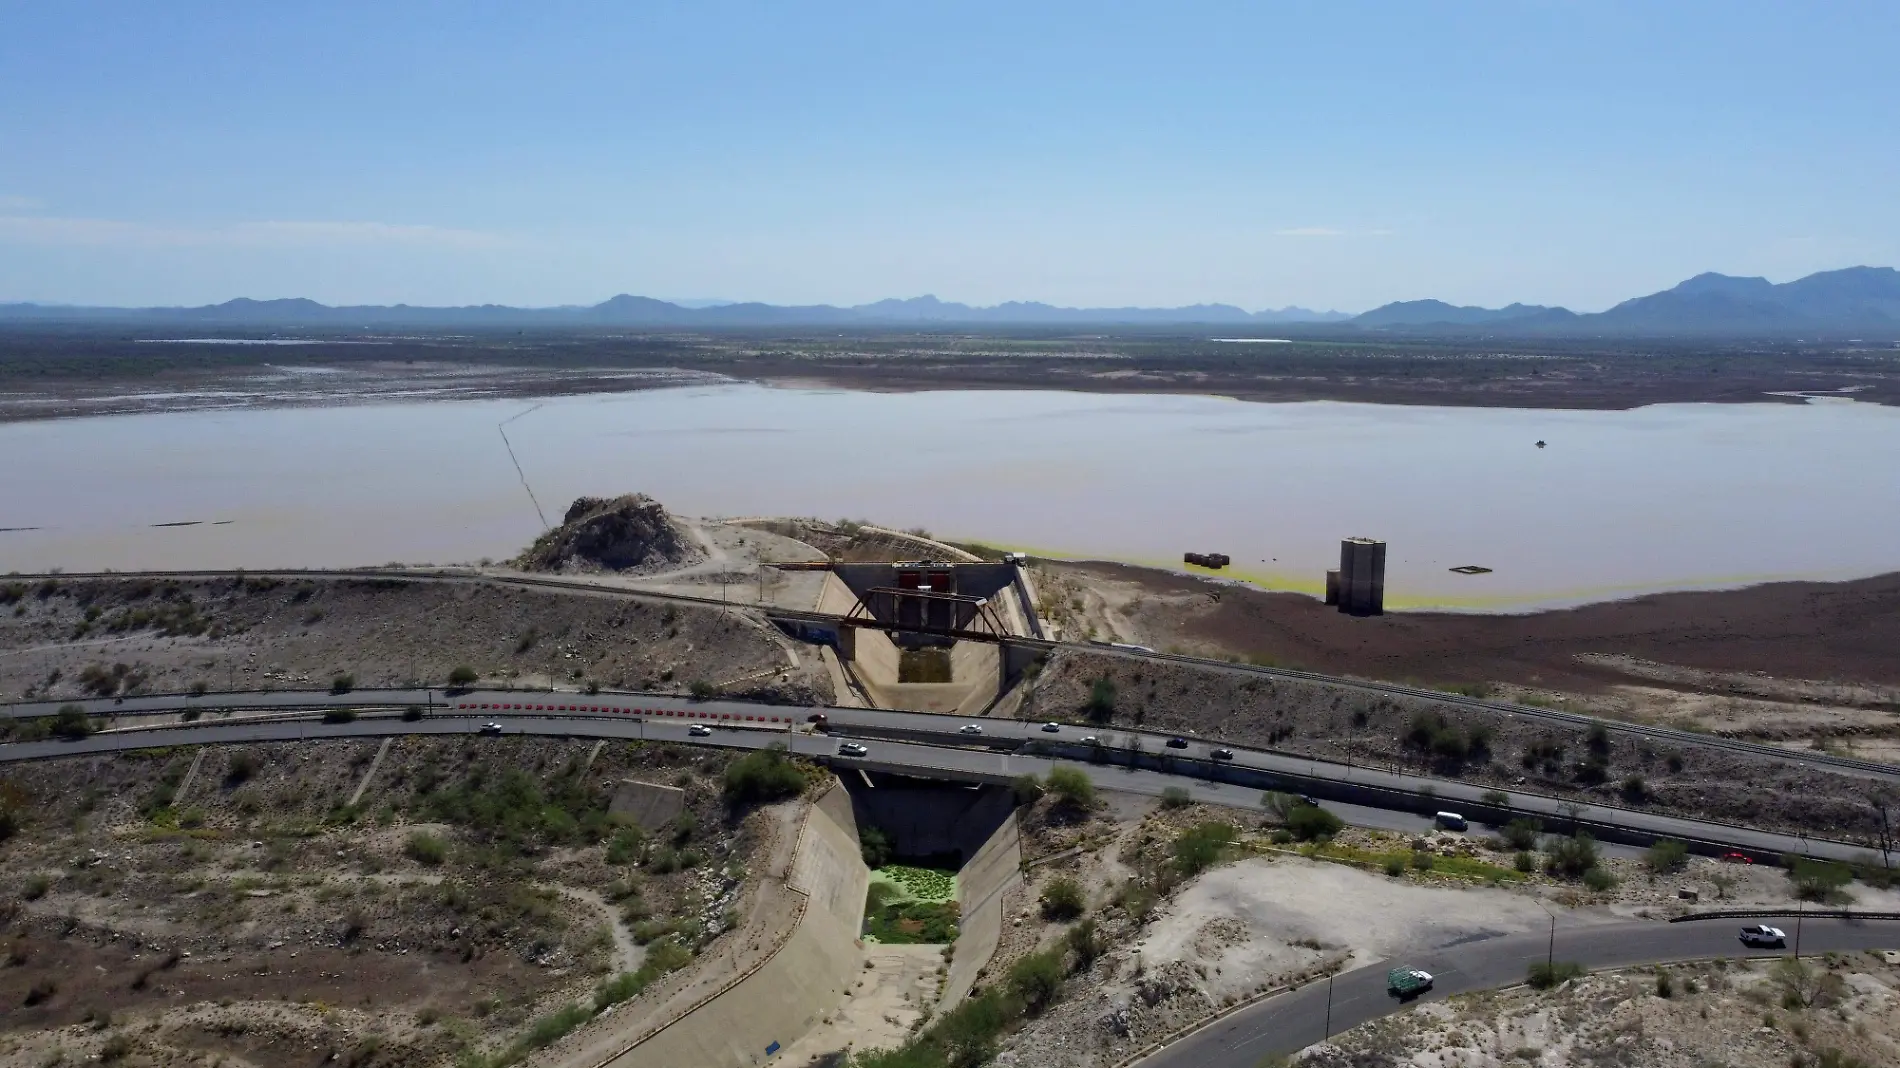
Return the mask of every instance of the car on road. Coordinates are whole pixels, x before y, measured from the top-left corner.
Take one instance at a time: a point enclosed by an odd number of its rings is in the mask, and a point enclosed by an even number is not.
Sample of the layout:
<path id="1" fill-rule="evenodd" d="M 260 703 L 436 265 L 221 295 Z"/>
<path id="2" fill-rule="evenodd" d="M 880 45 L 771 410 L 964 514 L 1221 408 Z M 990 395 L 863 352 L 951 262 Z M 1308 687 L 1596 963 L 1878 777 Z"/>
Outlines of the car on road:
<path id="1" fill-rule="evenodd" d="M 1047 733 L 1058 733 L 1061 728 L 1058 723 L 1050 722 L 1044 724 L 1041 728 L 1042 732 Z"/>
<path id="2" fill-rule="evenodd" d="M 1766 925 L 1755 925 L 1741 928 L 1740 939 L 1745 945 L 1776 947 L 1786 945 L 1786 933 L 1781 929 Z"/>
<path id="3" fill-rule="evenodd" d="M 1738 852 L 1729 852 L 1721 855 L 1720 860 L 1730 863 L 1747 864 L 1752 864 L 1754 860 L 1746 855 Z"/>
<path id="4" fill-rule="evenodd" d="M 1228 748 L 1223 747 L 1214 749 L 1210 754 L 1212 759 L 1222 761 L 1230 761 L 1234 759 L 1234 751 Z"/>
<path id="5" fill-rule="evenodd" d="M 499 736 L 504 732 L 501 723 L 490 721 L 482 724 L 479 729 L 478 733 L 487 736 Z"/>
<path id="6" fill-rule="evenodd" d="M 1388 971 L 1388 991 L 1403 1000 L 1417 996 L 1431 989 L 1436 978 L 1430 973 L 1419 969 L 1399 968 Z"/>
<path id="7" fill-rule="evenodd" d="M 980 724 L 967 724 L 959 728 L 959 733 L 965 735 L 980 735 L 984 732 Z"/>
<path id="8" fill-rule="evenodd" d="M 1187 749 L 1189 744 L 1185 738 L 1177 736 L 1168 739 L 1166 743 L 1167 747 L 1177 749 Z"/>
<path id="9" fill-rule="evenodd" d="M 689 736 L 698 737 L 703 737 L 710 736 L 713 732 L 711 727 L 705 724 L 696 724 L 691 725 L 688 732 Z"/>
<path id="10" fill-rule="evenodd" d="M 826 713 L 813 713 L 807 717 L 807 722 L 813 724 L 819 729 L 824 729 L 828 724 L 828 719 Z"/>
<path id="11" fill-rule="evenodd" d="M 862 744 L 848 741 L 841 744 L 838 751 L 840 755 L 859 757 L 865 756 L 868 752 L 868 748 Z"/>
<path id="12" fill-rule="evenodd" d="M 1101 744 L 1098 737 L 1094 735 L 1088 735 L 1081 738 L 1081 743 L 1085 745 L 1097 745 Z"/>

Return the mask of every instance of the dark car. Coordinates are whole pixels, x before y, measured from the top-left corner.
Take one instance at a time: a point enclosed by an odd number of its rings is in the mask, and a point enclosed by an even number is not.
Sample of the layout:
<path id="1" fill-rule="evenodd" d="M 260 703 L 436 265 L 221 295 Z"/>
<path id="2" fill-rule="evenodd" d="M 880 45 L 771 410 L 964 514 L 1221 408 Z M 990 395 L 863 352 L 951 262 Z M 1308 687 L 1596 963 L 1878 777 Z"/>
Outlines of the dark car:
<path id="1" fill-rule="evenodd" d="M 1230 748 L 1216 748 L 1210 754 L 1213 760 L 1228 761 L 1234 759 L 1234 753 Z"/>
<path id="2" fill-rule="evenodd" d="M 481 725 L 478 733 L 482 735 L 493 736 L 499 736 L 504 732 L 501 723 L 490 721 Z"/>
<path id="3" fill-rule="evenodd" d="M 1187 749 L 1189 744 L 1185 738 L 1177 736 L 1168 739 L 1166 743 L 1167 747 L 1177 749 Z"/>

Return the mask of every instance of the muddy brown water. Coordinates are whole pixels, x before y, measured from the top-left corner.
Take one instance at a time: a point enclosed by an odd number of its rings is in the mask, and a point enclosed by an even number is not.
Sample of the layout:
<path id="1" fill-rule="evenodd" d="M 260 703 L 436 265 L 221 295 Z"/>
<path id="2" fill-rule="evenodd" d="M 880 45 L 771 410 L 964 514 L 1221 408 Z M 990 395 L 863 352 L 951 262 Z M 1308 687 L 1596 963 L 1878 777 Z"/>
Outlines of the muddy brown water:
<path id="1" fill-rule="evenodd" d="M 1580 603 L 1660 590 L 1732 586 L 1783 578 L 1845 579 L 1900 569 L 1899 409 L 1836 400 L 1750 405 L 1661 405 L 1626 411 L 1571 411 L 1230 401 L 1221 398 L 1006 391 L 875 393 L 730 385 L 523 400 L 408 402 L 397 396 L 346 406 L 162 413 L 0 424 L 0 571 L 320 566 L 461 562 L 512 556 L 578 495 L 646 491 L 680 514 L 855 516 L 1013 547 L 1177 567 L 1184 551 L 1229 553 L 1233 573 L 1272 588 L 1317 591 L 1345 535 L 1387 539 L 1390 605 L 1507 610 Z M 1493 569 L 1484 575 L 1453 574 L 1460 564 Z"/>

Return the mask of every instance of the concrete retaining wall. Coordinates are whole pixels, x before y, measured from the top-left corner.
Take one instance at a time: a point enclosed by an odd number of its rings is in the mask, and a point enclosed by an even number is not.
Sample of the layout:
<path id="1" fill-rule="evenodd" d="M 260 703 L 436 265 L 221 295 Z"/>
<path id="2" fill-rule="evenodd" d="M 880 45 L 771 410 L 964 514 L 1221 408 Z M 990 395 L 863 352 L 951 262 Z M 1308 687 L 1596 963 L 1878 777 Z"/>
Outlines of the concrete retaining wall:
<path id="1" fill-rule="evenodd" d="M 652 831 L 659 829 L 678 817 L 684 808 L 685 794 L 681 788 L 643 782 L 631 779 L 623 779 L 610 803 L 609 814 L 625 818 L 645 830 Z"/>
<path id="2" fill-rule="evenodd" d="M 1006 891 L 1022 884 L 1020 838 L 1013 811 L 959 871 L 960 928 L 938 1013 L 948 1012 L 967 996 L 996 951 L 1004 922 L 1003 901 Z"/>
<path id="3" fill-rule="evenodd" d="M 757 971 L 711 1001 L 611 1062 L 610 1068 L 740 1068 L 767 1063 L 773 1043 L 791 1045 L 839 1007 L 862 969 L 862 947 L 858 941 L 869 874 L 862 861 L 849 796 L 835 786 L 808 814 L 789 883 L 805 895 L 804 915 L 783 948 Z"/>

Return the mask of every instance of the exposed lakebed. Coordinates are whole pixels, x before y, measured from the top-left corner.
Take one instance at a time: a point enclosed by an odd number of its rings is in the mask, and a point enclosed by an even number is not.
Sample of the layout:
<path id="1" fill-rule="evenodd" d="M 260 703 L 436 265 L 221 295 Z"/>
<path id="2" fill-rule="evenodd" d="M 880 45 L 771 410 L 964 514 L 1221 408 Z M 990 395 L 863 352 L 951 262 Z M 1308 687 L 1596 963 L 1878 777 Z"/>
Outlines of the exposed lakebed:
<path id="1" fill-rule="evenodd" d="M 0 424 L 0 571 L 269 567 L 462 562 L 512 556 L 543 529 L 575 496 L 647 492 L 680 514 L 851 516 L 1054 553 L 1178 566 L 1182 551 L 1229 553 L 1234 572 L 1273 587 L 1316 590 L 1344 535 L 1370 535 L 1389 541 L 1388 586 L 1393 605 L 1520 608 L 1784 578 L 1844 579 L 1900 569 L 1900 482 L 1889 470 L 1900 449 L 1900 409 L 1848 402 L 1662 405 L 1623 411 L 1568 411 L 1317 403 L 1261 404 L 1206 397 L 995 391 L 876 393 L 729 385 L 559 397 L 161 413 Z M 1486 574 L 1454 574 L 1461 564 L 1492 569 Z"/>

